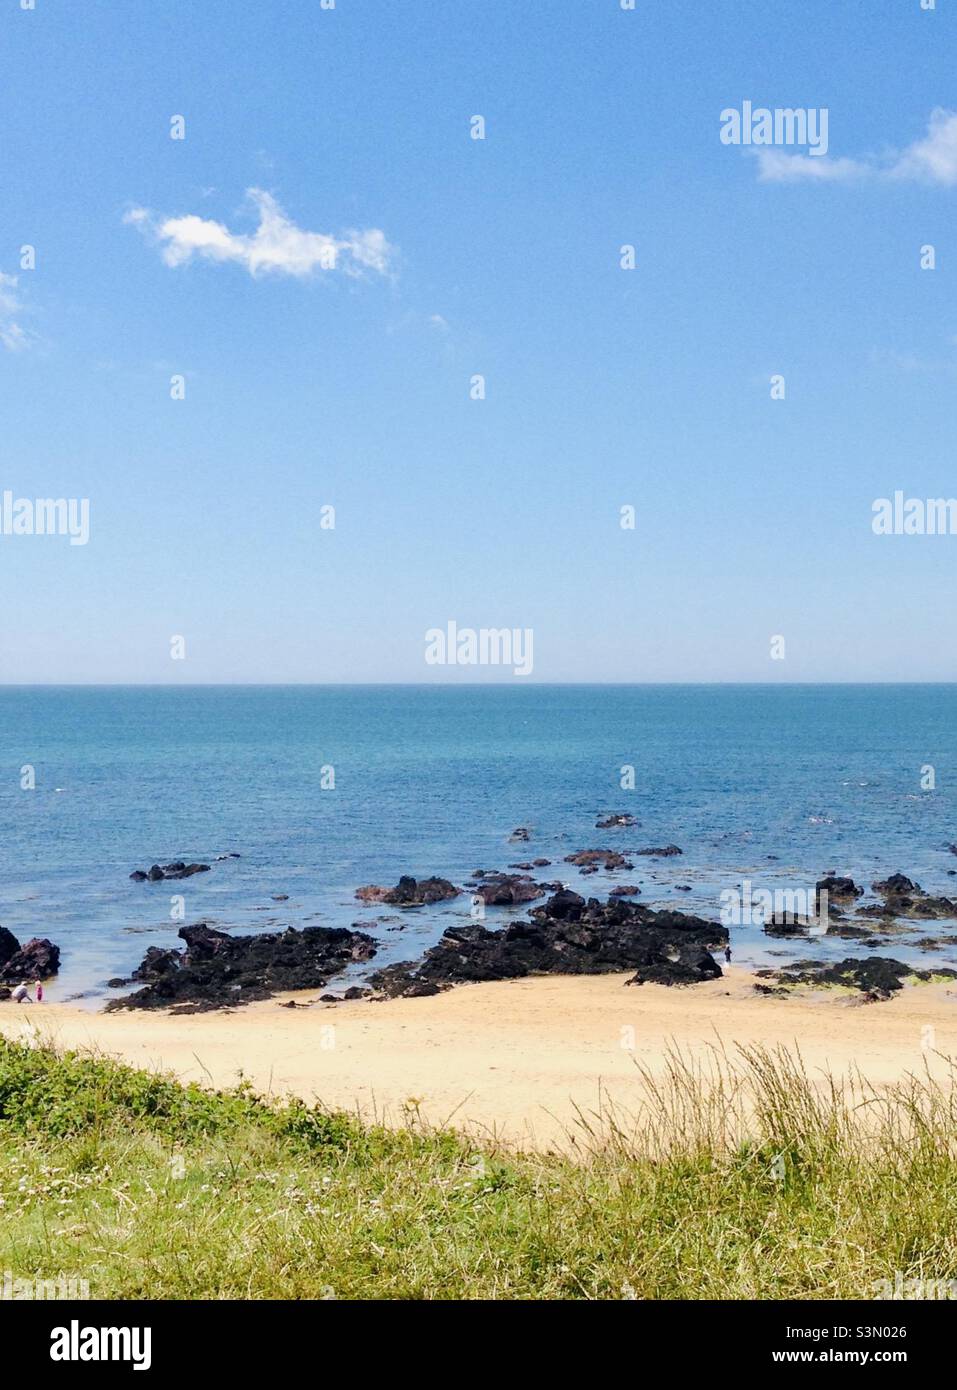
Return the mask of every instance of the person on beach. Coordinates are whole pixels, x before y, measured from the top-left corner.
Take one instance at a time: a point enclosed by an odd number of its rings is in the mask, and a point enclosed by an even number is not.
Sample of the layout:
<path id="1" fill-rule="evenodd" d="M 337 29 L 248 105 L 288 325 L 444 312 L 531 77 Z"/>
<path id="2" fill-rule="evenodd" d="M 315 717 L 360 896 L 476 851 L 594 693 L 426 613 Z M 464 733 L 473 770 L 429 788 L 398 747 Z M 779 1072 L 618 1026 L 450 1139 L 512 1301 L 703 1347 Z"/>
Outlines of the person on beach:
<path id="1" fill-rule="evenodd" d="M 732 954 L 730 944 L 725 946 L 725 957 L 726 963 L 731 963 Z"/>
<path id="2" fill-rule="evenodd" d="M 42 1002 L 43 998 L 43 988 L 42 983 L 37 983 L 35 998 L 38 1004 Z"/>
<path id="3" fill-rule="evenodd" d="M 21 1003 L 32 1003 L 33 1001 L 30 996 L 27 987 L 26 983 L 20 983 L 13 991 L 11 996 L 14 1002 Z"/>

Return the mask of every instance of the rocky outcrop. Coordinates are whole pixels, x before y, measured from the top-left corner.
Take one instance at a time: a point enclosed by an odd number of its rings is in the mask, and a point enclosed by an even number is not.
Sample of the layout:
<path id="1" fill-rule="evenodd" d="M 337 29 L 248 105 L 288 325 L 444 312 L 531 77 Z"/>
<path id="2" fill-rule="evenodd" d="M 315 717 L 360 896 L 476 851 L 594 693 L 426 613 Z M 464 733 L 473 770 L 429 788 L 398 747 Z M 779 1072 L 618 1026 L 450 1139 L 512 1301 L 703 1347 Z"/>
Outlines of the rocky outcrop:
<path id="1" fill-rule="evenodd" d="M 872 884 L 873 891 L 884 897 L 894 897 L 920 895 L 924 892 L 919 885 L 900 873 L 895 873 L 886 879 Z"/>
<path id="2" fill-rule="evenodd" d="M 405 962 L 373 974 L 369 982 L 386 998 L 434 992 L 458 983 L 510 979 L 543 974 L 589 974 L 637 971 L 630 983 L 651 982 L 681 984 L 720 977 L 721 971 L 708 949 L 724 946 L 729 938 L 725 927 L 679 912 L 657 911 L 619 899 L 588 899 L 564 889 L 523 919 L 495 932 L 476 924 L 452 926 L 418 964 Z"/>
<path id="3" fill-rule="evenodd" d="M 905 980 L 912 978 L 926 982 L 936 977 L 957 978 L 957 972 L 952 970 L 920 971 L 895 959 L 872 956 L 863 958 L 849 958 L 833 963 L 801 961 L 785 967 L 780 971 L 757 971 L 758 976 L 777 979 L 783 985 L 801 984 L 816 987 L 839 986 L 859 991 L 872 1001 L 884 1000 L 902 988 Z"/>
<path id="4" fill-rule="evenodd" d="M 656 857 L 675 857 L 683 854 L 683 850 L 672 844 L 667 846 L 659 848 L 653 847 L 645 848 L 635 851 L 636 855 Z"/>
<path id="5" fill-rule="evenodd" d="M 856 885 L 851 877 L 828 875 L 815 884 L 817 898 L 826 891 L 829 903 L 843 903 L 852 902 L 863 894 L 863 888 Z"/>
<path id="6" fill-rule="evenodd" d="M 21 948 L 18 939 L 6 928 L 0 925 L 0 968 L 4 967 L 6 963 Z"/>
<path id="7" fill-rule="evenodd" d="M 165 865 L 154 864 L 148 871 L 136 870 L 131 873 L 130 877 L 133 881 L 142 882 L 147 881 L 154 882 L 185 879 L 199 873 L 210 871 L 210 865 L 202 863 L 192 863 L 188 864 L 184 861 L 174 861 Z"/>
<path id="8" fill-rule="evenodd" d="M 527 842 L 531 839 L 531 834 L 528 828 L 522 826 L 513 830 L 509 837 L 509 841 L 515 843 Z"/>
<path id="9" fill-rule="evenodd" d="M 884 897 L 883 903 L 858 909 L 858 915 L 873 918 L 909 918 L 921 920 L 928 920 L 957 917 L 957 903 L 948 898 L 929 895 L 916 883 L 901 873 L 895 873 L 887 879 L 872 884 L 873 890 Z"/>
<path id="10" fill-rule="evenodd" d="M 372 885 L 356 889 L 356 898 L 363 902 L 411 907 L 425 905 L 452 899 L 462 891 L 446 879 L 435 877 L 419 880 L 404 874 L 394 888 Z"/>
<path id="11" fill-rule="evenodd" d="M 599 867 L 609 871 L 620 869 L 630 869 L 635 866 L 619 852 L 608 849 L 592 849 L 565 856 L 565 862 L 573 864 L 587 870 L 596 871 Z"/>
<path id="12" fill-rule="evenodd" d="M 505 906 L 526 903 L 545 896 L 548 886 L 536 882 L 527 874 L 510 874 L 486 871 L 472 887 L 473 896 L 480 898 L 488 906 Z"/>
<path id="13" fill-rule="evenodd" d="M 341 929 L 310 927 L 260 935 L 232 936 L 201 923 L 181 928 L 178 934 L 185 944 L 183 950 L 150 948 L 132 978 L 145 986 L 125 998 L 111 1001 L 108 1009 L 184 1006 L 193 1011 L 235 1006 L 283 991 L 324 987 L 330 978 L 354 962 L 370 960 L 377 950 L 374 940 L 364 933 Z"/>
<path id="14" fill-rule="evenodd" d="M 616 813 L 600 819 L 596 823 L 596 828 L 600 829 L 619 828 L 630 828 L 635 827 L 639 824 L 633 815 L 629 813 Z"/>
<path id="15" fill-rule="evenodd" d="M 10 985 L 28 981 L 41 981 L 57 974 L 59 969 L 60 948 L 47 939 L 33 938 L 22 947 L 12 933 L 0 927 L 0 981 Z"/>

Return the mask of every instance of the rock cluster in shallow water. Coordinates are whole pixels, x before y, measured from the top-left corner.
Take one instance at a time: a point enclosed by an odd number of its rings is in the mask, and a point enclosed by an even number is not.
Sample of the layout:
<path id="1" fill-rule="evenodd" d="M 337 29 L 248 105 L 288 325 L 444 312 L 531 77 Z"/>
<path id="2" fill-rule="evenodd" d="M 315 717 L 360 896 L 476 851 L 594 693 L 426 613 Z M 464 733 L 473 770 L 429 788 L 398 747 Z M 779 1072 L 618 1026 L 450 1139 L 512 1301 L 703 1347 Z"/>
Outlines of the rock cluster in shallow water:
<path id="1" fill-rule="evenodd" d="M 184 861 L 174 861 L 165 865 L 154 864 L 148 871 L 138 870 L 133 871 L 129 876 L 133 881 L 140 882 L 148 881 L 155 882 L 170 880 L 181 880 L 199 873 L 210 871 L 210 865 L 203 863 L 192 863 L 188 864 Z"/>
<path id="2" fill-rule="evenodd" d="M 189 1006 L 190 1011 L 216 1009 L 266 998 L 278 992 L 325 987 L 329 979 L 353 963 L 370 960 L 378 949 L 373 939 L 364 933 L 341 929 L 310 927 L 256 935 L 232 936 L 201 924 L 180 928 L 179 935 L 186 944 L 182 950 L 151 947 L 132 977 L 144 987 L 107 1005 L 108 1009 Z"/>
<path id="3" fill-rule="evenodd" d="M 394 888 L 370 885 L 356 889 L 356 898 L 364 902 L 395 905 L 409 907 L 426 905 L 451 899 L 459 895 L 461 890 L 446 879 L 435 877 L 419 880 L 404 874 Z"/>

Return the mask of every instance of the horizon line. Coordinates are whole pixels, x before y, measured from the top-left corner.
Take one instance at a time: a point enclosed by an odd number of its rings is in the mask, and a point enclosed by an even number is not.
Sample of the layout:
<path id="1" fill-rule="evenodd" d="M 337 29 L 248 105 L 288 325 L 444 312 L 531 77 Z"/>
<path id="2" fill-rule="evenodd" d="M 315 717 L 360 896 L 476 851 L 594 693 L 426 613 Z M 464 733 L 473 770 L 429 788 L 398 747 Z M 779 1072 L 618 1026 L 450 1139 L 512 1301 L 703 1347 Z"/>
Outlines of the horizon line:
<path id="1" fill-rule="evenodd" d="M 808 686 L 836 687 L 947 686 L 957 685 L 956 679 L 827 680 L 813 679 L 786 681 L 715 680 L 711 681 L 673 680 L 645 681 L 488 681 L 484 682 L 348 681 L 188 681 L 178 682 L 72 681 L 0 682 L 0 690 L 77 689 L 132 689 L 155 690 L 200 689 L 389 689 L 452 690 L 459 689 L 482 690 L 569 688 L 657 688 L 670 687 L 693 688 L 792 688 Z"/>

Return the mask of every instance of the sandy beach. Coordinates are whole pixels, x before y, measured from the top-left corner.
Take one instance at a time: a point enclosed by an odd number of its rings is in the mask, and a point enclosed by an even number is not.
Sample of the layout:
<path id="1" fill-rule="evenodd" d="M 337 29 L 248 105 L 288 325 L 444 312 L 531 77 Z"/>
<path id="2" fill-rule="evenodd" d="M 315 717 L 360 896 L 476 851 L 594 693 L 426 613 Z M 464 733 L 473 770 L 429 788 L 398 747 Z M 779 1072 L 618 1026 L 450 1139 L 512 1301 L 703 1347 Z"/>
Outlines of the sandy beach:
<path id="1" fill-rule="evenodd" d="M 288 1008 L 285 996 L 230 1011 L 178 1016 L 149 1011 L 96 1014 L 65 1004 L 0 1007 L 0 1031 L 15 1038 L 34 1030 L 61 1048 L 94 1050 L 139 1067 L 171 1071 L 182 1079 L 225 1087 L 243 1075 L 264 1091 L 292 1094 L 395 1124 L 403 1122 L 410 1106 L 431 1123 L 452 1125 L 526 1147 L 567 1146 L 579 1111 L 593 1115 L 607 1101 L 626 1115 L 640 1091 L 636 1062 L 658 1072 L 671 1045 L 698 1056 L 718 1045 L 733 1054 L 738 1045 L 799 1047 L 809 1070 L 843 1075 L 855 1067 L 876 1086 L 928 1067 L 941 1078 L 948 1072 L 943 1056 L 957 1056 L 957 987 L 950 984 L 910 985 L 886 1003 L 866 1004 L 847 994 L 764 999 L 753 992 L 753 976 L 734 968 L 721 980 L 677 990 L 655 985 L 625 986 L 625 975 L 547 977 L 458 987 L 435 997 Z"/>

